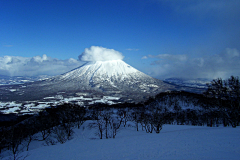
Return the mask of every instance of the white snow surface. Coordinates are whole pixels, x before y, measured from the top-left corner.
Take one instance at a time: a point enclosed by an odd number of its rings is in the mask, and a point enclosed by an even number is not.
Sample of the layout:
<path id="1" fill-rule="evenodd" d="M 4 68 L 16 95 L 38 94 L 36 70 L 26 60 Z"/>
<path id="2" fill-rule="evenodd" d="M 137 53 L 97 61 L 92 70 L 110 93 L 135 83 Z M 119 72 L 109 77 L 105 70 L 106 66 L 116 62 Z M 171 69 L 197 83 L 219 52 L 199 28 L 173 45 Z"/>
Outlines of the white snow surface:
<path id="1" fill-rule="evenodd" d="M 113 60 L 109 61 L 101 61 L 89 62 L 82 66 L 72 71 L 65 74 L 63 74 L 61 78 L 66 79 L 70 76 L 73 78 L 72 75 L 75 75 L 76 77 L 80 77 L 84 75 L 86 75 L 83 77 L 87 78 L 87 77 L 91 79 L 94 76 L 101 76 L 103 75 L 109 77 L 117 77 L 122 76 L 122 79 L 124 79 L 124 76 L 135 73 L 143 73 L 132 67 L 121 60 Z"/>
<path id="2" fill-rule="evenodd" d="M 22 155 L 27 155 L 26 160 L 69 160 L 77 160 L 81 159 L 90 160 L 128 160 L 137 159 L 141 160 L 152 159 L 159 159 L 163 160 L 168 159 L 201 160 L 230 160 L 238 160 L 240 156 L 240 127 L 235 128 L 227 127 L 218 127 L 192 126 L 164 125 L 160 133 L 161 134 L 151 133 L 147 133 L 144 131 L 136 131 L 136 128 L 130 127 L 122 128 L 118 134 L 117 134 L 115 139 L 99 139 L 94 135 L 95 131 L 87 128 L 75 130 L 75 134 L 73 139 L 63 144 L 59 144 L 55 145 L 36 148 L 36 146 L 30 146 L 30 152 L 23 152 Z M 9 158 L 8 156 L 3 159 Z"/>

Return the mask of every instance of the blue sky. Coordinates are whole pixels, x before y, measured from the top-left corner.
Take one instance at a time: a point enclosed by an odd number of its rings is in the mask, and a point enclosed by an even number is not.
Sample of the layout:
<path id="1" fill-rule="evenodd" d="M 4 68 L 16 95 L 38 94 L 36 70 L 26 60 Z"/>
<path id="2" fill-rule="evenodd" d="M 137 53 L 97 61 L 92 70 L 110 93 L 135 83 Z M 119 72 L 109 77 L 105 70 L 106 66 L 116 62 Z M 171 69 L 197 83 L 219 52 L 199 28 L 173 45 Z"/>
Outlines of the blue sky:
<path id="1" fill-rule="evenodd" d="M 240 58 L 240 9 L 240 1 L 236 0 L 126 0 L 117 1 L 113 0 L 53 0 L 49 1 L 45 0 L 0 0 L 0 24 L 1 28 L 0 33 L 0 74 L 15 75 L 60 74 L 81 64 L 78 60 L 78 56 L 87 48 L 94 46 L 100 46 L 121 52 L 125 58 L 123 60 L 137 69 L 154 77 L 162 79 L 170 77 L 204 78 L 214 78 L 221 77 L 225 78 L 231 75 L 240 76 Z M 53 60 L 55 65 L 52 68 Z"/>

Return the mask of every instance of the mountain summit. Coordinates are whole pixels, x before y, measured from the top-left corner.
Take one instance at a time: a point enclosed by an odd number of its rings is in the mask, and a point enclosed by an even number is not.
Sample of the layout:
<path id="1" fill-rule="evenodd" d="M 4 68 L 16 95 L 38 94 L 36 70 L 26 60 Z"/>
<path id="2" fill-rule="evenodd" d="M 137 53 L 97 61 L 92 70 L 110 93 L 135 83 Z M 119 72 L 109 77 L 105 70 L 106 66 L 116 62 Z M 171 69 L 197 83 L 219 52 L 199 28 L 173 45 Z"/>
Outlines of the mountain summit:
<path id="1" fill-rule="evenodd" d="M 62 93 L 68 93 L 68 95 L 72 95 L 82 93 L 96 95 L 118 96 L 126 100 L 128 99 L 132 99 L 136 101 L 140 101 L 149 96 L 152 96 L 160 92 L 175 88 L 168 84 L 167 84 L 162 81 L 151 77 L 139 71 L 121 60 L 111 60 L 109 61 L 101 61 L 89 62 L 71 71 L 61 75 L 57 76 L 41 81 L 30 83 L 18 87 L 16 92 L 14 92 L 16 98 L 23 100 L 32 100 L 41 99 L 47 96 L 53 96 L 58 95 Z"/>

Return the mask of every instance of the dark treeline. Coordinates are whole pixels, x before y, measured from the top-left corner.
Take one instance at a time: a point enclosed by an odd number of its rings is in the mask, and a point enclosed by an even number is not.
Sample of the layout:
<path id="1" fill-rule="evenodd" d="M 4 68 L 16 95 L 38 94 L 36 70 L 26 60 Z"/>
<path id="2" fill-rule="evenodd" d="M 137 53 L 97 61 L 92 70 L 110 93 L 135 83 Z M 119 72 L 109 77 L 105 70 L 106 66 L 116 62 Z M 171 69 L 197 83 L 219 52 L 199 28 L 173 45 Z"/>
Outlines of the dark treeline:
<path id="1" fill-rule="evenodd" d="M 47 108 L 41 112 L 37 115 L 31 116 L 19 116 L 15 121 L 6 123 L 3 126 L 3 121 L 0 130 L 0 154 L 3 149 L 11 151 L 13 155 L 13 159 L 16 159 L 19 152 L 29 149 L 29 146 L 32 141 L 44 141 L 48 145 L 53 145 L 57 143 L 63 143 L 72 138 L 73 130 L 74 127 L 80 128 L 80 127 L 84 122 L 86 120 L 85 117 L 86 112 L 85 108 L 81 107 L 77 105 L 69 104 L 65 104 L 58 106 L 52 106 L 51 108 Z M 37 134 L 39 136 L 33 136 Z"/>
<path id="2" fill-rule="evenodd" d="M 208 84 L 207 83 L 208 88 L 206 92 L 204 94 L 208 99 L 212 99 L 212 103 L 214 103 L 214 104 L 223 115 L 224 119 L 230 122 L 233 127 L 235 127 L 239 125 L 240 116 L 239 118 L 240 108 L 240 84 L 239 77 L 237 77 L 231 76 L 230 78 L 226 80 L 222 80 L 221 78 L 215 79 Z"/>
<path id="3" fill-rule="evenodd" d="M 145 133 L 160 133 L 161 130 L 164 124 L 193 125 L 201 126 L 218 127 L 219 125 L 235 127 L 239 125 L 240 119 L 239 95 L 240 91 L 237 87 L 239 85 L 239 81 L 238 77 L 232 77 L 228 80 L 224 81 L 220 79 L 214 80 L 210 83 L 207 91 L 203 94 L 199 94 L 180 91 L 174 91 L 161 93 L 147 100 L 146 102 L 137 104 L 129 103 L 124 103 L 111 105 L 101 104 L 96 104 L 86 107 L 81 107 L 75 104 L 65 104 L 58 106 L 53 106 L 44 110 L 37 115 L 29 116 L 14 117 L 15 120 L 7 123 L 1 122 L 0 133 L 0 152 L 8 150 L 13 154 L 14 159 L 16 159 L 20 151 L 28 150 L 29 146 L 32 141 L 41 141 L 48 145 L 54 145 L 57 143 L 63 143 L 72 138 L 75 128 L 81 129 L 82 124 L 86 121 L 88 121 L 87 128 L 96 130 L 96 135 L 101 139 L 115 138 L 120 129 L 126 127 L 135 127 L 137 131 L 142 130 L 147 132 Z"/>

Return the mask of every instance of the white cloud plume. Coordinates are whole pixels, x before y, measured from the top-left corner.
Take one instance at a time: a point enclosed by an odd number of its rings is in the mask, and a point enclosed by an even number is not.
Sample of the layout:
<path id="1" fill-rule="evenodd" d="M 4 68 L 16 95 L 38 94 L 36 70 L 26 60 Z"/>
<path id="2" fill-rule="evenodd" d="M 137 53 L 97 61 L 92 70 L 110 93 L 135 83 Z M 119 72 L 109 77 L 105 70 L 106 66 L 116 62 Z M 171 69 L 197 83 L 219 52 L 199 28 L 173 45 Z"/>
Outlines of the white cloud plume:
<path id="1" fill-rule="evenodd" d="M 69 71 L 83 64 L 83 62 L 81 62 L 75 59 L 71 58 L 67 60 L 61 60 L 54 58 L 48 57 L 44 54 L 42 57 L 38 56 L 32 57 L 33 58 L 26 57 L 12 56 L 8 56 L 0 57 L 0 74 L 2 75 L 17 76 L 27 76 L 46 75 L 50 75 L 52 76 L 61 74 Z"/>
<path id="2" fill-rule="evenodd" d="M 79 60 L 84 61 L 103 61 L 116 60 L 120 60 L 118 59 L 122 60 L 124 57 L 121 52 L 116 51 L 113 49 L 109 49 L 98 46 L 92 46 L 89 48 L 85 48 L 84 52 L 80 55 L 79 56 Z"/>
<path id="3" fill-rule="evenodd" d="M 152 67 L 147 71 L 151 76 L 162 79 L 172 77 L 195 78 L 207 78 L 212 79 L 221 77 L 222 78 L 227 78 L 232 75 L 236 76 L 240 76 L 240 52 L 236 49 L 226 48 L 222 53 L 207 57 L 194 58 L 190 58 L 186 56 L 180 55 L 174 55 L 162 54 L 154 56 L 152 55 L 148 55 L 149 58 L 153 58 L 158 60 L 152 61 Z"/>

